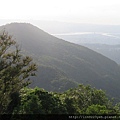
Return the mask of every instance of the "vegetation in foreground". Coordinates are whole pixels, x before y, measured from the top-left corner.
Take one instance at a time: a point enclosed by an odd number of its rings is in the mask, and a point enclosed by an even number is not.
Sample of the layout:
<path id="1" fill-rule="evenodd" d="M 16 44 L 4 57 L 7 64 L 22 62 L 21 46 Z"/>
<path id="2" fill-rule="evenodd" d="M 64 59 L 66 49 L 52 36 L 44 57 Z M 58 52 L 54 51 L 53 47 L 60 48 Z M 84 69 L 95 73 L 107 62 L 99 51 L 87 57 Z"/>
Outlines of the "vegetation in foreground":
<path id="1" fill-rule="evenodd" d="M 72 89 L 70 89 L 65 92 L 61 93 L 49 92 L 44 90 L 40 88 L 36 88 L 32 89 L 27 88 L 21 89 L 20 94 L 20 103 L 14 110 L 13 114 L 54 114 L 109 114 L 119 114 L 120 112 L 119 106 L 118 104 L 114 105 L 113 104 L 106 96 L 105 92 L 101 90 L 98 90 L 89 86 L 85 86 L 81 84 L 79 87 Z"/>

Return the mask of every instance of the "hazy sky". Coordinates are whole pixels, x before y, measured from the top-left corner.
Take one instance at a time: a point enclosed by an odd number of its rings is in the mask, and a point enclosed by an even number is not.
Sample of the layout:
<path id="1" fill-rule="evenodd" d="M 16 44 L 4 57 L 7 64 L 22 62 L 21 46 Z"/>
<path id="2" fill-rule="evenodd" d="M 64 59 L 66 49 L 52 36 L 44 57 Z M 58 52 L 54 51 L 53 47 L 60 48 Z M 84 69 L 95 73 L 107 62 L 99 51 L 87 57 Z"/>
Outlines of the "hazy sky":
<path id="1" fill-rule="evenodd" d="M 86 23 L 105 24 L 120 24 L 120 0 L 0 0 L 0 19 L 28 19 L 47 20 L 51 20 L 60 21 L 71 22 Z"/>

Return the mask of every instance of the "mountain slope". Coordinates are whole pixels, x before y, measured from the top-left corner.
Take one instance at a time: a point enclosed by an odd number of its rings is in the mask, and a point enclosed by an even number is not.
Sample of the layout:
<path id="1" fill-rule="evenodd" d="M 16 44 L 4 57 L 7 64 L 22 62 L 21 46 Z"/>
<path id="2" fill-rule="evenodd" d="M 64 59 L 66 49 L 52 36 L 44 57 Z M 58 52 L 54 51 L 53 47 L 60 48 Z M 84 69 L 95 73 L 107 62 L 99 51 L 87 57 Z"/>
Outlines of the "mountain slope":
<path id="1" fill-rule="evenodd" d="M 82 44 L 82 45 L 87 47 L 105 56 L 111 59 L 112 61 L 113 59 L 116 63 L 120 64 L 120 55 L 119 57 L 120 53 L 120 44 L 116 45 L 112 45 L 100 44 Z"/>
<path id="2" fill-rule="evenodd" d="M 120 79 L 120 69 L 118 65 L 113 61 L 105 57 L 100 54 L 93 51 L 85 47 L 67 42 L 63 40 L 57 38 L 49 34 L 30 24 L 22 23 L 14 23 L 3 26 L 0 27 L 1 31 L 4 28 L 10 33 L 8 34 L 12 34 L 15 39 L 19 42 L 22 48 L 35 58 L 35 59 L 39 64 L 43 64 L 45 66 L 50 66 L 63 72 L 71 79 L 74 80 L 79 83 L 87 84 L 91 84 L 92 86 L 106 90 L 109 95 L 117 97 L 120 96 L 118 92 L 120 83 L 119 77 Z"/>
<path id="3" fill-rule="evenodd" d="M 67 90 L 71 88 L 77 87 L 78 86 L 77 82 L 75 82 L 69 79 L 65 73 L 59 70 L 52 67 L 44 66 L 42 65 L 38 68 L 37 73 L 37 77 L 32 80 L 32 84 L 30 84 L 30 87 L 35 88 L 33 87 L 39 86 L 37 87 L 43 88 L 49 91 L 62 92 Z"/>

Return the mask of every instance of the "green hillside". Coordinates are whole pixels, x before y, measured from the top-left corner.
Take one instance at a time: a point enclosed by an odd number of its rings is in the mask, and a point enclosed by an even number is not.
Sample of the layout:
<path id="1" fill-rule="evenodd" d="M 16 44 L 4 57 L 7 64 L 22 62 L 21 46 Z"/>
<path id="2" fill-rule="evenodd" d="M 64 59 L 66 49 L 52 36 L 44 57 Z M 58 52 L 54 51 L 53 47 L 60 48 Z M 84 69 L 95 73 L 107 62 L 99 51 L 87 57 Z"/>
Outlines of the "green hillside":
<path id="1" fill-rule="evenodd" d="M 67 42 L 63 40 L 57 38 L 49 34 L 30 24 L 22 23 L 13 23 L 3 26 L 0 27 L 1 31 L 5 28 L 6 31 L 10 34 L 17 40 L 24 51 L 33 57 L 36 62 L 40 65 L 40 71 L 33 86 L 36 85 L 41 87 L 41 83 L 40 81 L 44 80 L 47 86 L 48 84 L 48 90 L 55 90 L 50 87 L 49 81 L 52 83 L 53 80 L 48 77 L 48 73 L 52 73 L 49 76 L 53 75 L 54 72 L 52 72 L 53 69 L 53 71 L 57 69 L 60 73 L 64 73 L 64 79 L 65 77 L 69 80 L 66 81 L 70 81 L 73 80 L 78 83 L 89 84 L 99 89 L 103 89 L 107 91 L 108 94 L 114 97 L 120 97 L 119 93 L 117 92 L 120 90 L 119 85 L 120 87 L 120 69 L 118 65 L 113 61 L 104 56 L 89 49 L 85 47 Z M 42 74 L 42 70 L 46 70 L 45 71 L 46 74 Z M 56 74 L 55 76 L 50 78 L 57 78 Z M 43 65 L 46 66 L 46 69 L 42 67 Z M 58 80 L 61 80 L 62 76 L 61 78 Z M 60 84 L 62 83 L 61 81 Z"/>
<path id="2" fill-rule="evenodd" d="M 66 74 L 59 70 L 52 67 L 44 66 L 43 65 L 39 67 L 37 71 L 37 77 L 33 78 L 35 79 L 31 81 L 33 83 L 29 85 L 31 86 L 29 87 L 35 88 L 33 87 L 40 86 L 38 87 L 43 88 L 47 90 L 48 91 L 62 92 L 67 90 L 71 88 L 74 88 L 78 86 L 78 83 L 72 80 L 70 80 L 69 76 L 68 78 Z"/>

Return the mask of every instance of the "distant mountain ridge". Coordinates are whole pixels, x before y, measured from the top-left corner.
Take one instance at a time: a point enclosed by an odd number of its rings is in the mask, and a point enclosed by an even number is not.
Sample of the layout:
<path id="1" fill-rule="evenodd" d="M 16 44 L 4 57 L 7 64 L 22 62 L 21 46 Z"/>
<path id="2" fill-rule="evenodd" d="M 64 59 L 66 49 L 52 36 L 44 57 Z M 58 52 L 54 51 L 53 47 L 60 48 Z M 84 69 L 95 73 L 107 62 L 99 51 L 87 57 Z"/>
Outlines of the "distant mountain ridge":
<path id="1" fill-rule="evenodd" d="M 78 44 L 103 44 L 112 45 L 116 45 L 120 44 L 120 33 L 116 34 L 108 33 L 101 33 L 89 32 L 83 33 L 85 32 L 82 32 L 78 33 L 74 33 L 58 34 L 52 34 L 55 36 L 59 38 L 61 38 L 67 41 Z"/>
<path id="2" fill-rule="evenodd" d="M 34 26 L 30 24 L 22 23 L 14 23 L 3 26 L 0 27 L 1 32 L 5 27 L 5 30 L 10 34 L 18 41 L 22 48 L 23 49 L 30 55 L 32 55 L 40 66 L 42 65 L 46 66 L 46 70 L 48 66 L 61 71 L 72 80 L 73 80 L 78 83 L 89 84 L 93 86 L 94 87 L 106 90 L 108 94 L 114 97 L 120 97 L 119 93 L 117 92 L 120 90 L 119 85 L 120 87 L 120 67 L 113 61 L 104 56 L 89 49 L 85 47 L 67 42 L 61 39 L 59 39 L 53 36 Z M 37 79 L 35 85 L 36 83 L 39 87 L 40 81 L 39 83 L 39 78 L 44 76 L 39 76 Z M 47 79 L 45 82 L 46 82 L 47 85 Z"/>
<path id="3" fill-rule="evenodd" d="M 95 32 L 110 33 L 119 33 L 120 31 L 120 25 L 110 25 L 96 24 L 80 23 L 65 22 L 55 21 L 49 21 L 33 20 L 29 20 L 29 22 L 37 26 L 42 29 L 51 34 L 69 33 L 82 32 Z"/>
<path id="4" fill-rule="evenodd" d="M 56 37 L 61 38 L 69 42 L 84 46 L 93 50 L 111 59 L 112 60 L 113 60 L 119 64 L 120 64 L 120 55 L 119 57 L 120 53 L 120 33 L 113 34 L 112 32 L 112 34 L 106 33 L 92 33 L 86 32 L 88 33 L 80 32 L 82 33 L 78 33 L 62 34 L 54 34 Z"/>
<path id="5" fill-rule="evenodd" d="M 95 51 L 104 55 L 105 56 L 106 56 L 112 60 L 113 60 L 120 65 L 120 55 L 119 57 L 120 53 L 120 44 L 116 45 L 112 45 L 98 44 L 82 44 L 82 45 L 87 47 Z"/>

